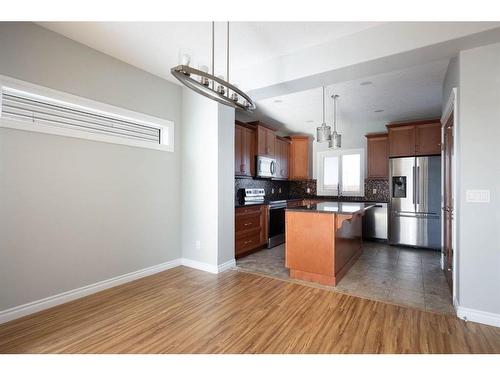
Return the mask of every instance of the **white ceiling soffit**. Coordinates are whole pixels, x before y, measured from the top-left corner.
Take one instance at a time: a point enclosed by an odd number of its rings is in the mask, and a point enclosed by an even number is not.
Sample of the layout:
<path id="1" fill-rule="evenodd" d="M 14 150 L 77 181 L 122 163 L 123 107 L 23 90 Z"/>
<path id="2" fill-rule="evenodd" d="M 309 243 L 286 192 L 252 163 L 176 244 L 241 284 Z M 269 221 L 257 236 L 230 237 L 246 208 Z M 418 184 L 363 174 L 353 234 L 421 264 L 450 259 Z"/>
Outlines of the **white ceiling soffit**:
<path id="1" fill-rule="evenodd" d="M 188 52 L 192 57 L 192 66 L 204 65 L 211 66 L 211 22 L 40 22 L 37 24 L 132 65 L 173 82 L 179 83 L 170 73 L 170 68 L 179 64 L 179 52 Z M 253 65 L 258 65 L 312 46 L 324 43 L 380 25 L 376 22 L 235 22 L 230 24 L 230 58 L 232 82 L 238 82 L 237 71 Z M 216 73 L 226 75 L 226 24 L 218 21 L 215 28 L 216 40 L 215 60 Z"/>
<path id="2" fill-rule="evenodd" d="M 339 112 L 338 117 L 341 133 L 352 128 L 360 128 L 359 132 L 383 131 L 386 123 L 401 121 L 440 117 L 442 98 L 442 85 L 448 64 L 448 59 L 406 69 L 336 84 L 326 87 L 326 123 L 332 126 L 333 103 L 330 97 L 333 93 L 340 95 L 338 100 Z M 307 133 L 313 135 L 317 126 L 322 124 L 322 87 L 316 88 L 277 97 L 264 99 L 257 102 L 258 110 L 255 117 L 263 119 L 271 119 L 271 123 L 284 133 Z"/>
<path id="3" fill-rule="evenodd" d="M 243 68 L 235 73 L 248 80 L 241 79 L 243 84 L 254 88 L 248 92 L 256 100 L 309 89 L 326 84 L 331 84 L 406 68 L 456 56 L 460 50 L 471 48 L 500 41 L 500 22 L 395 22 L 387 23 L 316 46 L 307 48 L 275 59 Z"/>

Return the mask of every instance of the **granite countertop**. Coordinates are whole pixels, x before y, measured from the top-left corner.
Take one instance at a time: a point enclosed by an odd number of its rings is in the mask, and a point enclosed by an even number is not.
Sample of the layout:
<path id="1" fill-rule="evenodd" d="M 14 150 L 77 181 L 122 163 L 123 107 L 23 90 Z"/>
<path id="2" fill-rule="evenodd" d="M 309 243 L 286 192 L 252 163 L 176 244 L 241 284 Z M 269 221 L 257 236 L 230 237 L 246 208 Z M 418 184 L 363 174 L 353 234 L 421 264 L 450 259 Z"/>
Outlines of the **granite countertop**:
<path id="1" fill-rule="evenodd" d="M 291 208 L 286 209 L 289 211 L 310 212 L 322 213 L 333 214 L 351 214 L 360 213 L 375 206 L 375 204 L 366 203 L 350 202 L 336 202 L 332 201 L 330 202 L 323 202 L 315 204 L 310 205 Z"/>
<path id="2" fill-rule="evenodd" d="M 261 202 L 245 202 L 240 200 L 235 202 L 235 208 L 248 206 L 261 205 L 269 205 L 271 201 L 285 200 L 288 202 L 294 201 L 309 200 L 326 200 L 330 202 L 347 203 L 361 203 L 359 204 L 368 203 L 388 203 L 387 201 L 359 199 L 355 198 L 343 197 L 339 199 L 335 197 L 334 198 L 330 197 L 314 196 L 309 197 L 290 197 L 281 199 L 275 198 L 277 199 L 266 199 Z"/>

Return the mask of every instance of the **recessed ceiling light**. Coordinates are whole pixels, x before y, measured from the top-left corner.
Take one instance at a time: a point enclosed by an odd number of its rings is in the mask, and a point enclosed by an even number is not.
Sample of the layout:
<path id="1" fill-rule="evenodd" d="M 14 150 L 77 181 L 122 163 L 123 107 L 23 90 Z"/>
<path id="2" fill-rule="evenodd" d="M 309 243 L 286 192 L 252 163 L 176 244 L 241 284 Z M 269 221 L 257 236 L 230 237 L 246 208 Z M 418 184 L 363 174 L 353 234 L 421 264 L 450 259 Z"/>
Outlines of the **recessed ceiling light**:
<path id="1" fill-rule="evenodd" d="M 384 110 L 382 109 L 378 109 L 373 112 L 378 113 L 384 112 Z"/>
<path id="2" fill-rule="evenodd" d="M 365 82 L 361 82 L 360 85 L 363 86 L 370 85 L 374 82 L 370 81 L 363 81 Z"/>
<path id="3" fill-rule="evenodd" d="M 280 99 L 276 99 L 275 101 L 274 99 L 274 103 L 281 103 L 284 101 Z"/>

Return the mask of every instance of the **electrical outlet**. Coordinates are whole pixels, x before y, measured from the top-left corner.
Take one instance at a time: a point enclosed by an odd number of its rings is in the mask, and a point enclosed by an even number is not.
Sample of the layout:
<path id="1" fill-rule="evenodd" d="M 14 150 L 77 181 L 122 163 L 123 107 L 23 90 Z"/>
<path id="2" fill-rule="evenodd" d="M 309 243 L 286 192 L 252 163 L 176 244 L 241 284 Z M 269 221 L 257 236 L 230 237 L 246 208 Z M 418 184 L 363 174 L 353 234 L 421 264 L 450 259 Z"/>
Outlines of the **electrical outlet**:
<path id="1" fill-rule="evenodd" d="M 489 203 L 490 201 L 490 190 L 466 190 L 466 202 L 473 203 Z"/>
<path id="2" fill-rule="evenodd" d="M 308 188 L 306 190 L 307 194 L 310 194 L 311 190 L 312 189 Z"/>
<path id="3" fill-rule="evenodd" d="M 271 194 L 274 194 L 275 193 L 275 189 L 273 187 L 271 190 Z"/>
<path id="4" fill-rule="evenodd" d="M 196 240 L 195 245 L 195 246 L 197 250 L 201 249 L 201 242 L 200 240 Z"/>
<path id="5" fill-rule="evenodd" d="M 278 193 L 282 193 L 282 189 L 280 187 L 278 190 Z"/>
<path id="6" fill-rule="evenodd" d="M 377 193 L 377 189 L 374 188 L 372 191 L 374 195 L 375 194 Z"/>

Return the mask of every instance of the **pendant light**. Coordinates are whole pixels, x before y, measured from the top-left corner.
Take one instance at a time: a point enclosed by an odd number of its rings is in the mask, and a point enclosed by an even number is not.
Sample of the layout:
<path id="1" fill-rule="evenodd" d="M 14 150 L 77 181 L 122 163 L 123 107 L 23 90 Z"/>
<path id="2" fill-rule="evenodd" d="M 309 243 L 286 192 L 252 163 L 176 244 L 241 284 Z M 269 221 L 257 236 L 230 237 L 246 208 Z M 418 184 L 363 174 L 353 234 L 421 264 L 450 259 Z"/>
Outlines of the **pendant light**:
<path id="1" fill-rule="evenodd" d="M 329 142 L 331 138 L 331 127 L 326 125 L 325 118 L 325 88 L 323 85 L 322 89 L 323 99 L 323 105 L 322 109 L 323 109 L 322 115 L 323 113 L 323 119 L 321 127 L 317 127 L 317 142 L 321 143 L 325 142 Z"/>
<path id="2" fill-rule="evenodd" d="M 339 95 L 332 95 L 334 111 L 333 118 L 333 124 L 334 130 L 332 134 L 331 134 L 329 146 L 330 148 L 337 149 L 341 148 L 341 134 L 337 133 L 336 129 L 337 127 L 337 101 L 339 97 Z"/>
<path id="3" fill-rule="evenodd" d="M 195 69 L 189 66 L 190 58 L 184 57 L 180 65 L 171 68 L 171 74 L 183 84 L 194 91 L 206 97 L 225 105 L 251 112 L 256 109 L 256 105 L 249 96 L 235 85 L 229 83 L 229 22 L 227 22 L 227 52 L 226 56 L 227 60 L 226 67 L 227 68 L 226 77 L 220 76 L 215 76 L 214 68 L 215 24 L 216 23 L 212 22 L 212 71 L 209 75 L 207 66 L 201 66 L 200 69 Z"/>

